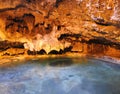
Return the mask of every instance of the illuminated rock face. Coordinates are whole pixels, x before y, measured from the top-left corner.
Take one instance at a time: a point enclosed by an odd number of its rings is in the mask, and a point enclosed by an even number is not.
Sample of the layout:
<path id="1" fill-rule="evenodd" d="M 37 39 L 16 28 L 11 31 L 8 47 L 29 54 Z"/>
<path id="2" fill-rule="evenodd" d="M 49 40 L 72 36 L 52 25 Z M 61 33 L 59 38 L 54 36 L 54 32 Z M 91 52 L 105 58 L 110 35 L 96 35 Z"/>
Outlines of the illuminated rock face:
<path id="1" fill-rule="evenodd" d="M 42 36 L 43 35 L 38 34 L 34 37 L 36 37 L 33 41 L 32 39 L 32 43 L 31 41 L 24 44 L 25 49 L 30 49 L 30 51 L 38 51 L 42 50 L 42 49 L 46 51 L 47 54 L 52 51 L 55 50 L 59 52 L 61 50 L 63 50 L 71 45 L 71 43 L 70 43 L 66 41 L 67 42 L 58 41 L 57 36 L 55 36 L 56 34 L 54 33 L 58 33 L 53 30 L 50 34 L 46 34 Z"/>
<path id="2" fill-rule="evenodd" d="M 88 53 L 89 46 L 93 47 L 89 44 L 94 44 L 94 47 L 98 46 L 99 47 L 97 44 L 104 45 L 108 50 L 110 46 L 112 48 L 118 51 L 119 53 L 120 47 L 120 1 L 118 0 L 13 0 L 4 0 L 0 0 L 0 41 L 9 40 L 7 41 L 14 42 L 19 42 L 23 45 L 25 49 L 32 51 L 39 51 L 43 49 L 44 50 L 48 53 L 53 50 L 60 51 L 60 50 L 64 50 L 66 48 L 72 47 L 71 51 L 86 52 Z M 4 44 L 1 48 L 2 49 L 4 48 Z M 81 51 L 83 45 L 84 51 L 82 49 Z M 12 47 L 11 46 L 7 48 L 7 49 Z M 81 45 L 80 47 L 77 45 Z"/>

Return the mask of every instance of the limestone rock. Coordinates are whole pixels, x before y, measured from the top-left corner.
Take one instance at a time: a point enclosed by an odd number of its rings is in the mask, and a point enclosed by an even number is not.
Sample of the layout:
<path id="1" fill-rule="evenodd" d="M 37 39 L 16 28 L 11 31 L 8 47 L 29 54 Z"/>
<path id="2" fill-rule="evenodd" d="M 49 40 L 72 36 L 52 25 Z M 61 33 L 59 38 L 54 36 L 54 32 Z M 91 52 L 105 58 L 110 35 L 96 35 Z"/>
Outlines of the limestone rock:
<path id="1" fill-rule="evenodd" d="M 116 50 L 120 50 L 120 0 L 8 0 L 0 0 L 0 41 L 4 41 L 6 40 L 11 42 L 12 43 L 16 42 L 20 42 L 24 45 L 24 49 L 25 48 L 32 51 L 39 51 L 43 49 L 44 50 L 48 53 L 53 50 L 60 51 L 60 50 L 64 50 L 69 47 L 73 47 L 72 51 L 77 51 L 83 52 L 82 49 L 85 49 L 86 46 L 82 48 L 83 47 L 76 46 L 78 42 L 78 45 L 84 45 L 82 44 L 92 47 L 102 47 L 98 45 L 101 45 L 107 47 L 109 46 Z M 92 50 L 93 53 L 97 53 L 97 49 L 95 49 L 95 51 Z M 93 46 L 90 45 L 93 44 Z"/>

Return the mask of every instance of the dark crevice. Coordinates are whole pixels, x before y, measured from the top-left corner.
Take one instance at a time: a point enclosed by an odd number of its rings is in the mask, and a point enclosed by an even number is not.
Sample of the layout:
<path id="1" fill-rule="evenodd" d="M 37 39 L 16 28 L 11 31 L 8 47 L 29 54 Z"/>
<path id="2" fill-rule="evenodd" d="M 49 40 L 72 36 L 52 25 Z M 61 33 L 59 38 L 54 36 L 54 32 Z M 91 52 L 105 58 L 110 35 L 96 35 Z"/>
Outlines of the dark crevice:
<path id="1" fill-rule="evenodd" d="M 69 47 L 64 49 L 63 53 L 70 52 L 72 51 L 70 50 L 74 47 L 71 46 Z"/>
<path id="2" fill-rule="evenodd" d="M 71 14 L 72 13 L 67 13 L 66 16 L 70 16 Z"/>
<path id="3" fill-rule="evenodd" d="M 81 34 L 63 34 L 57 39 L 60 40 L 61 40 L 68 37 L 73 37 L 77 38 L 81 37 Z"/>
<path id="4" fill-rule="evenodd" d="M 46 51 L 43 49 L 39 51 L 32 51 L 28 50 L 27 53 L 29 55 L 42 55 L 46 54 Z"/>
<path id="5" fill-rule="evenodd" d="M 54 50 L 53 49 L 50 53 L 49 51 L 49 54 L 65 54 L 67 52 L 71 52 L 72 46 L 71 46 L 69 47 L 68 47 L 63 50 L 58 51 Z"/>
<path id="6" fill-rule="evenodd" d="M 43 50 L 41 50 L 36 53 L 42 55 L 47 53 L 46 52 L 46 51 L 42 49 Z"/>
<path id="7" fill-rule="evenodd" d="M 100 38 L 91 39 L 88 41 L 85 42 L 88 44 L 92 44 L 92 43 L 105 45 L 113 47 L 117 49 L 120 49 L 120 43 L 116 42 L 113 42 L 104 38 L 98 37 Z"/>
<path id="8" fill-rule="evenodd" d="M 33 27 L 35 22 L 35 16 L 31 14 L 25 14 L 21 17 L 17 17 L 13 18 L 9 16 L 8 16 L 6 24 L 5 30 L 9 32 L 18 32 L 24 34 L 27 32 L 31 31 L 30 30 L 27 24 L 29 23 L 33 29 Z"/>
<path id="9" fill-rule="evenodd" d="M 110 22 L 107 22 L 103 19 L 101 18 L 96 17 L 92 18 L 95 23 L 100 25 L 109 26 L 114 25 Z"/>
<path id="10" fill-rule="evenodd" d="M 61 30 L 61 26 L 59 24 L 57 27 L 57 30 Z"/>
<path id="11" fill-rule="evenodd" d="M 118 21 L 112 21 L 114 22 L 110 21 L 105 21 L 104 19 L 95 17 L 91 19 L 97 24 L 105 26 L 114 26 L 118 28 L 120 28 L 120 22 Z"/>
<path id="12" fill-rule="evenodd" d="M 9 46 L 7 47 L 2 48 L 4 47 L 0 47 L 0 52 L 5 51 L 10 48 Z"/>
<path id="13" fill-rule="evenodd" d="M 14 8 L 8 8 L 0 9 L 0 12 L 4 12 L 13 10 L 17 10 L 19 8 L 26 8 L 26 6 L 21 4 L 19 5 L 18 5 Z"/>
<path id="14" fill-rule="evenodd" d="M 38 52 L 28 50 L 27 53 L 29 55 L 36 55 L 37 53 Z"/>
<path id="15" fill-rule="evenodd" d="M 96 37 L 93 39 L 88 40 L 90 41 L 84 40 L 84 38 L 82 38 L 82 36 L 79 34 L 62 34 L 58 39 L 58 40 L 62 40 L 63 39 L 67 41 L 71 42 L 76 41 L 83 43 L 90 44 L 95 43 L 93 44 L 98 44 L 110 46 L 115 48 L 116 49 L 120 49 L 120 43 L 118 42 L 114 42 L 105 38 L 101 37 Z M 72 40 L 72 38 L 77 38 L 75 40 Z M 78 38 L 81 38 L 81 39 L 80 41 Z M 69 40 L 70 40 L 71 41 L 69 41 Z"/>
<path id="16" fill-rule="evenodd" d="M 31 3 L 31 0 L 25 0 L 29 3 Z"/>
<path id="17" fill-rule="evenodd" d="M 45 27 L 45 30 L 51 30 L 52 28 L 50 24 L 47 24 L 47 27 Z"/>
<path id="18" fill-rule="evenodd" d="M 56 54 L 54 55 L 64 54 L 68 52 L 71 52 L 72 46 L 71 46 L 67 48 L 66 48 L 63 50 L 58 51 L 54 50 L 53 50 L 48 53 L 49 55 Z M 47 54 L 45 50 L 43 49 L 39 51 L 32 51 L 28 50 L 27 53 L 29 55 L 42 55 Z"/>
<path id="19" fill-rule="evenodd" d="M 38 13 L 43 15 L 43 13 L 41 11 L 32 9 L 24 5 L 20 4 L 15 7 L 13 8 L 8 8 L 0 9 L 0 12 L 12 11 L 16 10 L 20 8 L 25 8 Z"/>
<path id="20" fill-rule="evenodd" d="M 106 33 L 108 32 L 97 30 L 96 28 L 92 28 L 94 29 L 91 29 L 91 31 L 99 33 L 104 35 L 109 33 Z"/>
<path id="21" fill-rule="evenodd" d="M 23 47 L 24 44 L 19 42 L 14 42 L 4 41 L 0 41 L 0 50 L 2 51 L 6 50 L 10 48 L 17 48 L 24 49 L 24 45 Z"/>
<path id="22" fill-rule="evenodd" d="M 49 54 L 62 54 L 60 50 L 59 52 L 55 50 L 51 50 L 53 51 L 49 52 Z"/>
<path id="23" fill-rule="evenodd" d="M 35 19 L 35 16 L 30 13 L 29 14 L 25 14 L 24 13 L 23 18 L 26 17 L 30 17 L 34 19 Z"/>
<path id="24" fill-rule="evenodd" d="M 57 8 L 62 1 L 63 3 L 63 0 L 56 0 L 55 7 Z"/>

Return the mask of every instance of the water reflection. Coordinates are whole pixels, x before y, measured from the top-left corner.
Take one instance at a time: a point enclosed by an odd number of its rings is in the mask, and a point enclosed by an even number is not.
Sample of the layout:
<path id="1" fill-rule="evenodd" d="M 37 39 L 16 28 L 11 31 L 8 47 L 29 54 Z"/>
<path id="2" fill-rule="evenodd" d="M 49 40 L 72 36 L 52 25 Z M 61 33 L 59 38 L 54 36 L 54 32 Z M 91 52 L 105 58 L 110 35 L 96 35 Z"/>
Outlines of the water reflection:
<path id="1" fill-rule="evenodd" d="M 47 59 L 42 59 L 26 61 L 26 63 L 9 68 L 10 67 L 0 68 L 0 94 L 120 94 L 120 88 L 119 90 L 120 84 L 120 66 L 103 62 L 103 61 L 93 59 L 73 58 L 75 59 L 69 58 L 52 58 Z"/>
<path id="2" fill-rule="evenodd" d="M 65 58 L 61 59 L 55 60 L 51 62 L 49 62 L 50 67 L 51 66 L 58 67 L 63 67 L 70 66 L 74 63 L 72 59 L 70 58 Z"/>

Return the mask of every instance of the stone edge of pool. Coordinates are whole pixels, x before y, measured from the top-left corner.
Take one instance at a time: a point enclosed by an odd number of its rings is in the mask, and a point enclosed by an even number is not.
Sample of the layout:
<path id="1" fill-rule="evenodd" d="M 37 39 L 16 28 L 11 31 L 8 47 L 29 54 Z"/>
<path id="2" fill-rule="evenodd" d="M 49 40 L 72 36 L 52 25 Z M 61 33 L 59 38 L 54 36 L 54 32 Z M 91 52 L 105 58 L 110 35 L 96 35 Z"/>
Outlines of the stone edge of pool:
<path id="1" fill-rule="evenodd" d="M 93 58 L 104 61 L 105 62 L 117 64 L 120 64 L 120 58 L 113 57 L 109 56 L 100 56 L 96 55 L 92 56 L 94 55 L 90 55 L 75 53 L 69 53 L 69 54 L 55 55 L 30 55 L 32 56 L 28 55 L 24 55 L 14 56 L 15 57 L 11 56 L 4 56 L 0 57 L 0 66 L 8 64 L 12 64 L 14 61 L 14 63 L 27 61 L 28 60 L 36 60 L 42 58 L 40 59 L 53 58 L 62 58 L 60 57 L 73 58 L 80 57 L 81 58 L 82 57 L 87 58 L 85 57 L 89 58 Z"/>

